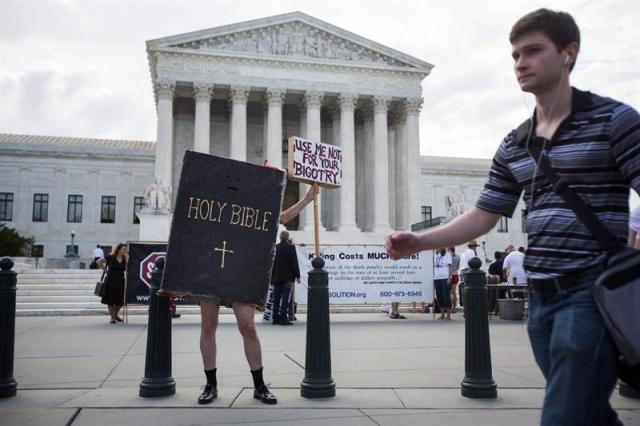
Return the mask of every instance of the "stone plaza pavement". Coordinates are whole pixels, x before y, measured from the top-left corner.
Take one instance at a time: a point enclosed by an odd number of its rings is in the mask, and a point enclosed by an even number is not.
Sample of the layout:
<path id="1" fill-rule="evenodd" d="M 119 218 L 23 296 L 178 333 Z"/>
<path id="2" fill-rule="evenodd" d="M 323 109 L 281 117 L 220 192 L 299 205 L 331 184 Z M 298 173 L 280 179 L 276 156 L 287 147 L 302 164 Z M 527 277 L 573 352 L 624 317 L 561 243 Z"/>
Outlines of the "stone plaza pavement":
<path id="1" fill-rule="evenodd" d="M 233 315 L 222 315 L 218 332 L 218 369 L 219 397 L 209 406 L 197 406 L 196 399 L 204 382 L 198 343 L 199 319 L 198 315 L 187 315 L 173 321 L 173 376 L 177 384 L 176 396 L 145 400 L 138 397 L 139 380 L 144 373 L 146 338 L 146 316 L 131 316 L 128 324 L 109 324 L 106 316 L 17 317 L 14 375 L 18 383 L 18 397 L 0 400 L 0 425 L 255 425 L 422 425 L 427 423 L 452 425 L 538 425 L 545 383 L 532 358 L 523 322 L 492 319 L 490 325 L 494 379 L 498 386 L 498 398 L 494 400 L 476 400 L 460 397 L 460 383 L 464 376 L 464 322 L 458 314 L 452 322 L 434 321 L 431 314 L 407 314 L 407 320 L 392 320 L 382 313 L 352 313 L 331 315 L 333 377 L 337 385 L 336 398 L 309 401 L 300 397 L 299 386 L 304 376 L 305 338 L 305 319 L 301 314 L 296 324 L 288 327 L 259 323 L 258 330 L 263 346 L 265 378 L 280 401 L 276 406 L 266 406 L 252 398 L 252 383 Z M 640 425 L 640 401 L 619 397 L 617 390 L 611 399 L 625 425 Z"/>

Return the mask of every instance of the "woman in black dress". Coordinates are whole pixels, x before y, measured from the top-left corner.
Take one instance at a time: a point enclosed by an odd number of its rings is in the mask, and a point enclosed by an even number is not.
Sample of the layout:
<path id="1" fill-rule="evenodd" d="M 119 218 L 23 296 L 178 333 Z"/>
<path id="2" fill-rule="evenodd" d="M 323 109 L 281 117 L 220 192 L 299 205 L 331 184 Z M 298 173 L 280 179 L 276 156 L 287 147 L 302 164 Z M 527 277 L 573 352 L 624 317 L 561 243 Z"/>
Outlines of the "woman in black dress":
<path id="1" fill-rule="evenodd" d="M 98 264 L 102 269 L 106 268 L 105 289 L 105 293 L 101 300 L 101 303 L 108 305 L 109 313 L 111 318 L 110 322 L 113 323 L 124 321 L 117 315 L 122 307 L 124 298 L 125 274 L 127 259 L 127 246 L 123 243 L 119 243 L 105 259 L 99 259 Z"/>

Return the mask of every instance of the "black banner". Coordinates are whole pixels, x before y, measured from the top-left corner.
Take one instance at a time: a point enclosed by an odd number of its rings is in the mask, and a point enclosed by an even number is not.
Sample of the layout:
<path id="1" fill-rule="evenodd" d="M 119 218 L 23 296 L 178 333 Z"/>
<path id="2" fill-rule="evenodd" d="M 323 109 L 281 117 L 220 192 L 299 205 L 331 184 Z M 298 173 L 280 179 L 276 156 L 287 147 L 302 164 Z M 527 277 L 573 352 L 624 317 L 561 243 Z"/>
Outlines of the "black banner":
<path id="1" fill-rule="evenodd" d="M 155 265 L 157 258 L 166 256 L 167 243 L 138 242 L 128 242 L 128 248 L 129 254 L 126 279 L 127 285 L 125 299 L 127 304 L 149 304 L 149 286 L 151 282 L 151 273 Z M 194 303 L 179 297 L 176 301 L 179 304 L 190 304 Z"/>

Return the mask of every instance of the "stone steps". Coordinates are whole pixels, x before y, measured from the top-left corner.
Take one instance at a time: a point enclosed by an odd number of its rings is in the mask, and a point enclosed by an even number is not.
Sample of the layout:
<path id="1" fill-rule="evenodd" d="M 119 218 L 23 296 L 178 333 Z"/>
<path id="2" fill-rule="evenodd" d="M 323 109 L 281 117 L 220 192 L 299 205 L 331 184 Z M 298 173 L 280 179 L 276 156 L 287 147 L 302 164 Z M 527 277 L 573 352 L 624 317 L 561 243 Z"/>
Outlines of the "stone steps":
<path id="1" fill-rule="evenodd" d="M 18 276 L 16 299 L 16 316 L 50 316 L 73 315 L 107 315 L 107 307 L 101 304 L 99 298 L 93 294 L 96 282 L 100 277 L 102 272 L 98 270 L 79 270 L 40 269 L 21 272 Z M 345 313 L 378 312 L 380 304 L 368 305 L 330 305 L 330 313 Z M 147 305 L 130 305 L 128 309 L 131 315 L 147 315 Z M 179 305 L 178 312 L 184 314 L 199 314 L 199 307 L 195 305 Z M 233 314 L 231 309 L 222 308 L 220 312 L 224 314 Z M 298 309 L 299 313 L 306 313 L 306 305 L 300 305 Z M 402 305 L 403 311 L 408 305 Z"/>

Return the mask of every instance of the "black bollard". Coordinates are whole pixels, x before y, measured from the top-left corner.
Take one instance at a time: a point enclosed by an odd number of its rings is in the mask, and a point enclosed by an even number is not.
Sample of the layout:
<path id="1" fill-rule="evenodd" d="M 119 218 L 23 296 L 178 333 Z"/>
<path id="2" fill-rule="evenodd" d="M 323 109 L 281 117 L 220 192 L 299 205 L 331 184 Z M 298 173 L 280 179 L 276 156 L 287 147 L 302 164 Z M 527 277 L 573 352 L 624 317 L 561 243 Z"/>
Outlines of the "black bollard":
<path id="1" fill-rule="evenodd" d="M 162 256 L 155 261 L 155 269 L 151 274 L 151 281 L 147 341 L 145 365 L 145 375 L 139 386 L 139 397 L 157 397 L 174 395 L 176 391 L 175 381 L 172 377 L 171 320 L 171 312 L 169 308 L 169 299 L 158 295 L 162 277 L 165 260 Z"/>
<path id="2" fill-rule="evenodd" d="M 308 294 L 305 375 L 300 387 L 302 398 L 326 398 L 335 396 L 335 383 L 331 375 L 331 361 L 330 338 L 328 279 L 328 273 L 323 268 L 325 261 L 317 256 L 312 262 L 313 269 L 308 274 Z"/>
<path id="3" fill-rule="evenodd" d="M 488 399 L 497 397 L 497 386 L 492 377 L 491 357 L 489 331 L 486 280 L 485 272 L 479 269 L 482 263 L 479 258 L 475 257 L 469 261 L 471 271 L 466 274 L 465 285 L 465 306 L 464 310 L 465 318 L 465 376 L 461 385 L 461 393 L 463 397 Z"/>
<path id="4" fill-rule="evenodd" d="M 636 399 L 640 399 L 640 390 L 637 389 L 633 387 L 622 381 L 619 381 L 619 395 L 627 398 Z"/>
<path id="5" fill-rule="evenodd" d="M 0 261 L 0 398 L 7 398 L 16 396 L 17 392 L 17 384 L 13 376 L 14 356 L 15 328 L 16 294 L 17 273 L 11 270 L 15 263 L 9 258 L 2 258 Z"/>

